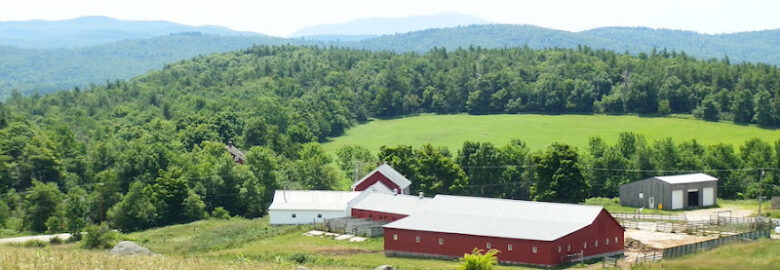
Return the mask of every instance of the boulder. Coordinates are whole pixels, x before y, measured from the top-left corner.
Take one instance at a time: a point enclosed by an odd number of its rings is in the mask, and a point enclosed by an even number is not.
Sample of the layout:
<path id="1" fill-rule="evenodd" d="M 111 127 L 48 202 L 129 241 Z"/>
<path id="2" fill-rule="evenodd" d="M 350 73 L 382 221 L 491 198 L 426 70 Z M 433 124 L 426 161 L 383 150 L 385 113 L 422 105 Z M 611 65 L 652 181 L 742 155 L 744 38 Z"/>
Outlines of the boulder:
<path id="1" fill-rule="evenodd" d="M 373 270 L 393 270 L 394 268 L 392 266 L 388 265 L 382 265 L 378 267 Z"/>
<path id="2" fill-rule="evenodd" d="M 111 251 L 112 254 L 123 255 L 153 255 L 154 253 L 147 248 L 141 246 L 131 241 L 120 241 Z"/>

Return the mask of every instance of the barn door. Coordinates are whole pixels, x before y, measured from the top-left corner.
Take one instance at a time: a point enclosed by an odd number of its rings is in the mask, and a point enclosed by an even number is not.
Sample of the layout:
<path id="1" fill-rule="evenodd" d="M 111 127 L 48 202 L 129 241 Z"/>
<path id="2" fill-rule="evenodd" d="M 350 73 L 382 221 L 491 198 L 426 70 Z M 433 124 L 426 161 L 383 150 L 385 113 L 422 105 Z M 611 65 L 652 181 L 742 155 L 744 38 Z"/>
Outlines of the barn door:
<path id="1" fill-rule="evenodd" d="M 710 206 L 714 204 L 714 188 L 710 187 L 703 189 L 703 206 Z"/>
<path id="2" fill-rule="evenodd" d="M 672 209 L 682 209 L 683 207 L 683 190 L 673 190 L 672 193 Z"/>
<path id="3" fill-rule="evenodd" d="M 654 197 L 649 197 L 648 202 L 648 208 L 651 209 L 655 209 L 655 204 Z"/>

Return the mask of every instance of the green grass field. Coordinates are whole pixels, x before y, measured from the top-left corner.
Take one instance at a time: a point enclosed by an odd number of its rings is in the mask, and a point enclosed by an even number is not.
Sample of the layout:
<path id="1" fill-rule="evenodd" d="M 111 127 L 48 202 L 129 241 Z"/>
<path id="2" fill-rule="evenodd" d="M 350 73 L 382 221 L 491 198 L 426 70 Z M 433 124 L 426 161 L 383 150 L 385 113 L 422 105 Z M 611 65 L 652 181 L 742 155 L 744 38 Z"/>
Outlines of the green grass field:
<path id="1" fill-rule="evenodd" d="M 757 270 L 766 269 L 777 269 L 780 265 L 780 241 L 766 239 L 753 242 L 732 244 L 717 248 L 713 250 L 655 263 L 642 264 L 632 267 L 632 269 L 753 269 Z"/>
<path id="2" fill-rule="evenodd" d="M 461 147 L 463 142 L 467 140 L 483 142 L 491 142 L 500 146 L 515 138 L 522 140 L 533 150 L 544 148 L 554 142 L 562 142 L 583 149 L 591 136 L 600 136 L 609 143 L 615 143 L 620 132 L 629 131 L 644 135 L 649 141 L 671 137 L 677 142 L 694 139 L 705 145 L 724 143 L 740 145 L 750 138 L 757 137 L 769 142 L 780 139 L 780 130 L 763 128 L 720 122 L 710 122 L 698 120 L 666 117 L 613 116 L 605 115 L 542 115 L 522 114 L 518 115 L 422 115 L 389 120 L 374 120 L 368 123 L 351 128 L 345 135 L 333 139 L 324 145 L 328 151 L 333 152 L 342 145 L 353 144 L 361 145 L 376 153 L 382 145 L 392 146 L 402 144 L 417 146 L 428 143 L 438 146 L 444 146 L 455 152 Z"/>

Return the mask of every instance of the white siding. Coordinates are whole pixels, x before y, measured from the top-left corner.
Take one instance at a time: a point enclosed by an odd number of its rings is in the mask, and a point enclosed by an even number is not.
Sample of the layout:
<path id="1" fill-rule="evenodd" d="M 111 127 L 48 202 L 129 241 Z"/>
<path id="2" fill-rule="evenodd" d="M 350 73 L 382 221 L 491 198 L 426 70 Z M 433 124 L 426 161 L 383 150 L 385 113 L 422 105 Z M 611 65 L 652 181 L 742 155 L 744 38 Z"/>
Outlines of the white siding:
<path id="1" fill-rule="evenodd" d="M 703 189 L 703 206 L 710 206 L 714 204 L 714 196 L 715 198 L 714 192 L 714 188 L 712 187 L 708 187 Z"/>
<path id="2" fill-rule="evenodd" d="M 346 211 L 339 211 L 305 210 L 270 210 L 269 212 L 271 225 L 307 224 L 320 223 L 325 219 L 346 217 L 347 215 Z M 322 214 L 322 217 L 318 218 L 318 214 Z M 291 216 L 295 214 L 295 219 Z"/>
<path id="3" fill-rule="evenodd" d="M 683 190 L 673 190 L 672 193 L 672 209 L 682 209 L 683 207 Z"/>

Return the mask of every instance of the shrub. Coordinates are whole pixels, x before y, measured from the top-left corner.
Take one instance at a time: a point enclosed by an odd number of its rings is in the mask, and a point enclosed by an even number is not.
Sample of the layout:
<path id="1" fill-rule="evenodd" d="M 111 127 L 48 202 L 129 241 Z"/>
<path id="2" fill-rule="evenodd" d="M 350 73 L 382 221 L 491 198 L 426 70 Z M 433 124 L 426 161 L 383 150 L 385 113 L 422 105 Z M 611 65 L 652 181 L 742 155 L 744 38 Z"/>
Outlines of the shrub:
<path id="1" fill-rule="evenodd" d="M 115 245 L 118 238 L 118 233 L 109 229 L 109 227 L 104 223 L 99 226 L 95 225 L 87 226 L 86 230 L 86 234 L 81 242 L 81 247 L 87 249 L 107 249 L 111 248 Z"/>
<path id="2" fill-rule="evenodd" d="M 229 219 L 230 217 L 230 213 L 222 207 L 216 207 L 212 212 L 210 216 L 213 218 L 218 219 Z"/>
<path id="3" fill-rule="evenodd" d="M 287 258 L 291 261 L 295 262 L 299 264 L 304 264 L 308 262 L 313 262 L 317 259 L 315 257 L 310 255 L 298 253 L 291 255 Z"/>
<path id="4" fill-rule="evenodd" d="M 50 244 L 49 243 L 44 241 L 38 240 L 32 240 L 24 242 L 20 243 L 15 243 L 10 245 L 28 248 L 41 248 L 46 247 Z"/>
<path id="5" fill-rule="evenodd" d="M 59 217 L 55 216 L 51 216 L 46 220 L 45 224 L 46 228 L 47 228 L 46 233 L 51 234 L 58 233 L 63 231 L 63 223 L 61 219 Z"/>
<path id="6" fill-rule="evenodd" d="M 500 251 L 493 249 L 486 252 L 482 250 L 475 248 L 471 254 L 464 254 L 464 257 L 461 259 L 462 263 L 458 266 L 457 270 L 488 270 L 493 269 L 493 266 L 497 264 L 497 258 L 494 256 Z"/>
<path id="7" fill-rule="evenodd" d="M 50 238 L 49 243 L 52 245 L 56 245 L 65 243 L 65 240 L 64 240 L 60 238 L 55 236 L 55 237 Z"/>

